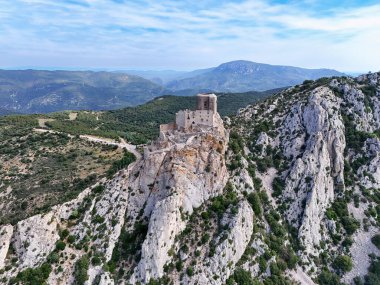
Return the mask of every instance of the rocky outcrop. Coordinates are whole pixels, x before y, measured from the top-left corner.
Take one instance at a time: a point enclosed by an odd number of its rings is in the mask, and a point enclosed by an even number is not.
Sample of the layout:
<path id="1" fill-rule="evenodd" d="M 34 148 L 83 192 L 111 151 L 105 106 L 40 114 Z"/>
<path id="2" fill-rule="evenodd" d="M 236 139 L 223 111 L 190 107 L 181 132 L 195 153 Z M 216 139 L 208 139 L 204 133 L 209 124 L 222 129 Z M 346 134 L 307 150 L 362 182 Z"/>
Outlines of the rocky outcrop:
<path id="1" fill-rule="evenodd" d="M 149 218 L 149 224 L 147 236 L 142 245 L 141 259 L 132 276 L 130 282 L 133 283 L 139 281 L 146 282 L 153 278 L 158 278 L 163 276 L 164 265 L 170 260 L 169 251 L 175 244 L 175 237 L 183 231 L 186 225 L 186 221 L 183 216 L 192 213 L 194 208 L 198 207 L 210 198 L 221 194 L 228 178 L 228 173 L 225 165 L 224 154 L 228 140 L 222 124 L 216 129 L 203 129 L 187 133 L 175 132 L 167 136 L 145 150 L 144 161 L 136 168 L 139 174 L 137 179 L 131 183 L 131 188 L 138 190 L 134 198 L 129 201 L 133 203 L 127 213 L 132 216 L 145 205 L 144 210 L 144 215 Z"/>
<path id="2" fill-rule="evenodd" d="M 9 247 L 11 240 L 11 239 L 13 232 L 13 227 L 10 225 L 7 225 L 0 227 L 0 270 L 4 268 L 5 264 L 5 261 Z"/>
<path id="3" fill-rule="evenodd" d="M 16 227 L 14 239 L 14 247 L 20 263 L 18 268 L 21 269 L 28 267 L 34 267 L 42 262 L 55 247 L 55 243 L 59 240 L 58 229 L 58 224 L 53 213 L 51 212 L 44 215 L 37 215 L 19 222 Z"/>
<path id="4" fill-rule="evenodd" d="M 218 241 L 222 235 L 216 239 L 217 246 L 213 257 L 207 257 L 199 266 L 195 267 L 195 272 L 198 272 L 194 276 L 185 278 L 184 284 L 215 284 L 213 285 L 224 284 L 228 278 L 233 272 L 236 264 L 240 259 L 250 241 L 253 229 L 253 212 L 250 205 L 247 201 L 242 201 L 239 205 L 237 214 L 230 219 L 227 215 L 222 221 L 222 226 L 228 226 L 229 230 L 228 236 L 220 244 Z"/>
<path id="5" fill-rule="evenodd" d="M 334 197 L 335 186 L 344 187 L 343 174 L 343 168 L 344 164 L 343 153 L 345 146 L 344 126 L 339 111 L 341 100 L 335 96 L 329 88 L 323 87 L 314 90 L 309 97 L 305 106 L 292 107 L 292 115 L 288 115 L 282 131 L 284 137 L 286 133 L 297 134 L 297 130 L 305 130 L 304 140 L 305 149 L 301 156 L 297 158 L 291 168 L 285 182 L 285 187 L 282 198 L 291 201 L 287 213 L 288 221 L 299 228 L 299 236 L 306 249 L 305 254 L 311 253 L 316 254 L 315 249 L 321 240 L 320 228 L 314 225 L 321 224 L 325 211 Z M 295 153 L 294 148 L 298 143 L 290 144 L 288 142 L 284 144 L 284 154 Z M 292 139 L 297 142 L 297 138 Z"/>

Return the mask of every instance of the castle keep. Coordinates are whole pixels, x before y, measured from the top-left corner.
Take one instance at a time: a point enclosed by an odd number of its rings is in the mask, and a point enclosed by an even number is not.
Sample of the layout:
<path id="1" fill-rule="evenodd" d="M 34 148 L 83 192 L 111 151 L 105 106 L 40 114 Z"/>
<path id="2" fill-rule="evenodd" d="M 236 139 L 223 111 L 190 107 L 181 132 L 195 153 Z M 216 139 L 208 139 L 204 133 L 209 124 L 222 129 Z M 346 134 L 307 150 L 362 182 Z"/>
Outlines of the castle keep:
<path id="1" fill-rule="evenodd" d="M 217 96 L 214 94 L 198 94 L 197 99 L 196 110 L 181 110 L 176 113 L 176 118 L 175 123 L 160 125 L 160 133 L 170 132 L 175 130 L 185 132 L 191 131 L 197 129 L 204 127 L 217 127 L 220 123 L 220 117 L 217 111 Z"/>

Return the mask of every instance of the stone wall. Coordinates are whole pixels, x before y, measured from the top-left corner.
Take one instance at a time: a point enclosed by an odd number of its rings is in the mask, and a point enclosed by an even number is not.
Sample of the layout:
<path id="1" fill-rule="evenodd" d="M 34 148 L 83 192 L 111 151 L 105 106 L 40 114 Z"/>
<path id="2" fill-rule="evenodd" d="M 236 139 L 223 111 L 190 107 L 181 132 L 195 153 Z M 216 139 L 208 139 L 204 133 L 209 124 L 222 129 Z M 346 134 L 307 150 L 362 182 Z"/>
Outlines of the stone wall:
<path id="1" fill-rule="evenodd" d="M 206 110 L 198 110 L 194 111 L 186 110 L 180 110 L 176 115 L 176 121 L 177 129 L 180 130 L 187 130 L 193 126 L 193 127 L 198 126 L 205 126 L 214 127 L 215 125 L 215 119 L 214 112 Z"/>

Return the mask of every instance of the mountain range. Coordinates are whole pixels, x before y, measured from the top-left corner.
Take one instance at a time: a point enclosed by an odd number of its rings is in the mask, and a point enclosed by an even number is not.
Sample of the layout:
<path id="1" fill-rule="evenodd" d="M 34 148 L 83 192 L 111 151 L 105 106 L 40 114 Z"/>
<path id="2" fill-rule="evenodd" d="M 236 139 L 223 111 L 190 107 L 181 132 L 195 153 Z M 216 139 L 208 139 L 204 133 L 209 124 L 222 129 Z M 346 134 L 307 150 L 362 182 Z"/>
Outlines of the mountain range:
<path id="1" fill-rule="evenodd" d="M 306 80 L 310 80 L 327 77 L 344 75 L 338 71 L 327 69 L 307 69 L 295 67 L 270 65 L 239 60 L 222 64 L 217 67 L 195 70 L 190 72 L 170 71 L 140 71 L 128 70 L 124 72 L 64 71 L 18 70 L 0 70 L 0 114 L 19 113 L 45 113 L 64 110 L 107 110 L 142 104 L 156 97 L 163 95 L 173 95 L 188 96 L 203 92 L 235 92 L 262 91 L 299 84 Z"/>
<path id="2" fill-rule="evenodd" d="M 342 76 L 344 73 L 329 69 L 309 69 L 287 66 L 281 66 L 258 63 L 240 60 L 222 64 L 217 67 L 203 70 L 191 77 L 183 77 L 169 82 L 165 85 L 168 89 L 176 91 L 187 89 L 208 89 L 219 92 L 235 92 L 260 91 L 299 84 L 306 80 L 313 80 L 323 77 Z"/>
<path id="3" fill-rule="evenodd" d="M 1 108 L 8 112 L 27 113 L 44 113 L 62 110 L 75 110 L 86 109 L 90 110 L 113 109 L 141 104 L 163 94 L 165 89 L 163 87 L 141 77 L 120 73 L 103 72 L 81 71 L 65 71 L 13 70 L 0 70 L 0 104 Z"/>

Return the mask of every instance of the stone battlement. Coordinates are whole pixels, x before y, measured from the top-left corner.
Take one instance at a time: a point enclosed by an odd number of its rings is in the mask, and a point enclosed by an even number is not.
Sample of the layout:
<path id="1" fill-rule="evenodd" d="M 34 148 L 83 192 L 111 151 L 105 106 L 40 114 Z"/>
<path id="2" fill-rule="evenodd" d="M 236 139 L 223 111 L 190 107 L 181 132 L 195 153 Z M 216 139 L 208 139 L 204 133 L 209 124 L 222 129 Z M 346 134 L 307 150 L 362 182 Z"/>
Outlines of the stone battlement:
<path id="1" fill-rule="evenodd" d="M 197 94 L 197 101 L 196 110 L 181 110 L 176 113 L 175 123 L 166 124 L 160 125 L 160 134 L 164 135 L 166 133 L 176 131 L 187 132 L 198 128 L 207 127 L 217 127 L 221 124 L 221 119 L 217 111 L 217 96 L 214 94 Z"/>

